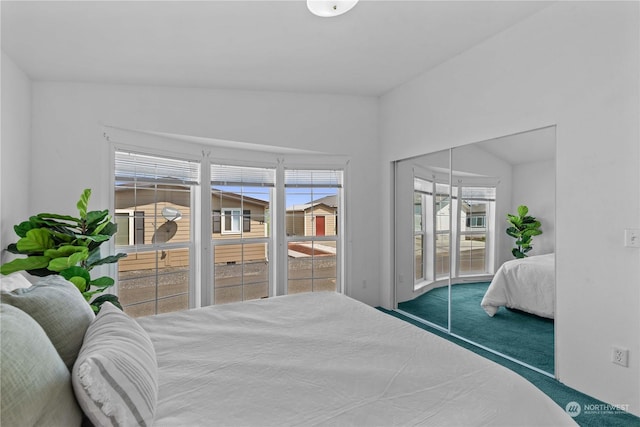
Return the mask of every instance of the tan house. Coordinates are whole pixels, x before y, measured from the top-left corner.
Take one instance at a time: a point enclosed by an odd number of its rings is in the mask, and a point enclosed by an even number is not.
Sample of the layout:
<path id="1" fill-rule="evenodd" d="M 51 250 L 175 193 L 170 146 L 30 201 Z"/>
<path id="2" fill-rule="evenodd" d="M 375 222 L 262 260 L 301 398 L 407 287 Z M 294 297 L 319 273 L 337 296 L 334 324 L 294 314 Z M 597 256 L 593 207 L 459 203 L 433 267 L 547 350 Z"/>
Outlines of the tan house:
<path id="1" fill-rule="evenodd" d="M 141 189 L 138 184 L 138 189 L 128 188 L 117 189 L 115 199 L 115 221 L 119 227 L 114 239 L 117 246 L 125 246 L 188 242 L 191 235 L 191 191 L 181 186 L 166 185 L 156 189 Z M 268 236 L 268 212 L 269 202 L 229 192 L 212 189 L 212 240 L 218 241 L 243 239 Z M 189 260 L 188 248 L 177 248 L 158 252 L 154 250 L 130 253 L 118 262 L 120 272 L 125 271 L 156 268 L 156 261 L 163 267 L 179 267 L 188 266 Z M 232 244 L 215 246 L 214 262 L 227 264 L 267 259 L 266 244 L 262 243 L 249 244 Z"/>
<path id="2" fill-rule="evenodd" d="M 286 227 L 287 235 L 306 236 L 314 236 L 337 235 L 337 196 L 333 195 L 315 200 L 307 204 L 298 205 L 287 208 L 286 221 Z"/>

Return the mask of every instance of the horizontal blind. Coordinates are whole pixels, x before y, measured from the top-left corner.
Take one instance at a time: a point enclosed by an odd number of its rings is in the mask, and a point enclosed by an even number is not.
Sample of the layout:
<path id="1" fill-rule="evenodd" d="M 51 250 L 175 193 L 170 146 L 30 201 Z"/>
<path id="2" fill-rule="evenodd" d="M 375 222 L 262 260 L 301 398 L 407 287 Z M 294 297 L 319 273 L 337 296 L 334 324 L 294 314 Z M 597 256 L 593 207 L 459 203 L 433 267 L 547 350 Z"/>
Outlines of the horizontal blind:
<path id="1" fill-rule="evenodd" d="M 433 183 L 419 178 L 414 178 L 414 191 L 416 191 L 427 194 L 431 195 L 433 191 Z"/>
<path id="2" fill-rule="evenodd" d="M 324 170 L 291 169 L 285 169 L 285 187 L 303 187 L 342 188 L 342 171 L 328 169 Z"/>
<path id="3" fill-rule="evenodd" d="M 239 186 L 250 186 L 275 187 L 275 169 L 225 165 L 211 164 L 211 185 Z"/>
<path id="4" fill-rule="evenodd" d="M 115 177 L 116 181 L 141 181 L 157 183 L 196 185 L 199 181 L 199 171 L 200 163 L 193 161 L 181 160 L 170 158 L 153 156 L 124 151 L 115 151 Z"/>
<path id="5" fill-rule="evenodd" d="M 496 197 L 496 189 L 489 187 L 462 187 L 461 191 L 461 195 L 462 199 L 466 200 L 489 201 L 495 201 Z"/>

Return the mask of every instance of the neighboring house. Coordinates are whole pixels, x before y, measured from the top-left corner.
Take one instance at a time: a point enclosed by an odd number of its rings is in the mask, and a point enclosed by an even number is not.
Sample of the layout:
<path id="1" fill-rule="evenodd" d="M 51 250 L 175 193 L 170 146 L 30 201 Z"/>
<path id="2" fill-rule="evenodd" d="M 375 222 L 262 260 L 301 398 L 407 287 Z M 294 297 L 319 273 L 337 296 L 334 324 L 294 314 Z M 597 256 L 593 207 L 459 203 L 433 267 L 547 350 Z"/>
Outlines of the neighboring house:
<path id="1" fill-rule="evenodd" d="M 287 235 L 306 236 L 314 236 L 337 235 L 337 195 L 331 195 L 313 201 L 307 204 L 297 205 L 287 208 L 286 223 L 286 227 Z"/>
<path id="2" fill-rule="evenodd" d="M 114 240 L 117 246 L 148 245 L 155 244 L 189 242 L 191 237 L 190 191 L 181 186 L 163 186 L 162 188 L 146 190 L 123 188 L 116 191 L 115 210 L 115 221 L 119 227 Z M 267 236 L 268 228 L 268 210 L 269 202 L 215 189 L 212 192 L 212 237 L 214 241 L 263 237 Z M 161 263 L 163 267 L 173 267 L 188 266 L 188 248 L 178 248 L 162 251 L 160 257 L 156 256 L 155 248 L 134 252 L 119 261 L 119 271 L 125 271 L 152 268 L 156 268 L 155 262 Z M 266 245 L 262 243 L 244 243 L 217 246 L 214 263 L 234 263 L 243 261 L 267 260 Z"/>

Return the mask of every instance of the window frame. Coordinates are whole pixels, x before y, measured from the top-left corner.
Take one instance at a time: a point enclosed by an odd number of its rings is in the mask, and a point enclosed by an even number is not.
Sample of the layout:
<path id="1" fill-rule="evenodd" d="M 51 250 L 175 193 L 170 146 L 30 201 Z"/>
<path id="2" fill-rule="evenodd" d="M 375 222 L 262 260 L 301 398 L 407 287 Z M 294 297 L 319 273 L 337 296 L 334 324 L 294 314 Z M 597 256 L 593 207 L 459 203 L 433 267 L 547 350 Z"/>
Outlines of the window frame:
<path id="1" fill-rule="evenodd" d="M 276 182 L 272 204 L 268 210 L 269 222 L 269 236 L 260 240 L 268 241 L 269 256 L 274 260 L 269 272 L 270 284 L 270 296 L 286 295 L 287 271 L 286 264 L 287 258 L 285 229 L 284 168 L 294 168 L 329 169 L 342 171 L 343 186 L 339 203 L 342 208 L 342 212 L 336 224 L 336 228 L 340 237 L 338 245 L 336 292 L 347 293 L 345 277 L 349 274 L 347 258 L 348 254 L 344 249 L 345 230 L 348 232 L 349 213 L 345 194 L 348 194 L 350 157 L 341 155 L 319 154 L 300 154 L 244 149 L 229 148 L 228 142 L 218 146 L 214 140 L 210 145 L 191 143 L 165 136 L 151 135 L 135 131 L 105 126 L 104 138 L 110 143 L 111 154 L 110 173 L 110 204 L 113 212 L 115 183 L 114 162 L 115 151 L 132 151 L 154 156 L 167 157 L 200 162 L 200 184 L 194 192 L 196 206 L 192 211 L 193 250 L 189 251 L 196 261 L 190 264 L 190 291 L 189 308 L 204 307 L 215 303 L 212 284 L 214 268 L 209 260 L 213 257 L 212 237 L 213 233 L 211 186 L 206 184 L 211 181 L 210 168 L 212 164 L 220 164 L 253 167 L 276 168 Z M 185 149 L 178 153 L 171 149 L 176 143 L 185 144 Z M 117 265 L 110 265 L 112 275 L 116 277 Z M 196 215 L 209 219 L 196 224 Z M 250 212 L 245 216 L 243 211 L 241 218 L 251 217 Z M 114 293 L 118 294 L 117 281 Z M 115 251 L 113 239 L 110 243 Z"/>

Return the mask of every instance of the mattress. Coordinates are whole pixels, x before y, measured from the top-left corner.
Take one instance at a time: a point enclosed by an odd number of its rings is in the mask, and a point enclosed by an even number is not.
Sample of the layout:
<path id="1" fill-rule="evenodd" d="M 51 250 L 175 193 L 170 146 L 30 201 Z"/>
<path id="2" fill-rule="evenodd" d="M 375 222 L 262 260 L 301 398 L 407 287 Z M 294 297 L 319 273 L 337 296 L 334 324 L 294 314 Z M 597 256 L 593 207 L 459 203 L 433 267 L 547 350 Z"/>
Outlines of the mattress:
<path id="1" fill-rule="evenodd" d="M 141 318 L 137 320 L 149 334 L 157 351 L 159 374 L 159 397 L 154 426 L 306 426 L 329 425 L 379 426 L 408 425 L 501 425 L 508 426 L 525 425 L 548 426 L 575 425 L 571 417 L 548 397 L 519 375 L 446 340 L 343 295 L 331 292 L 317 292 L 216 306 Z"/>
<path id="2" fill-rule="evenodd" d="M 498 269 L 481 302 L 481 306 L 489 316 L 494 316 L 500 306 L 504 306 L 520 310 L 540 316 L 553 319 L 555 310 L 555 254 L 552 253 L 507 261 Z"/>

